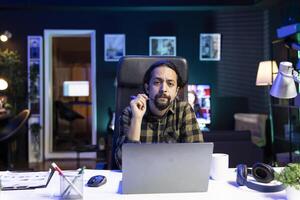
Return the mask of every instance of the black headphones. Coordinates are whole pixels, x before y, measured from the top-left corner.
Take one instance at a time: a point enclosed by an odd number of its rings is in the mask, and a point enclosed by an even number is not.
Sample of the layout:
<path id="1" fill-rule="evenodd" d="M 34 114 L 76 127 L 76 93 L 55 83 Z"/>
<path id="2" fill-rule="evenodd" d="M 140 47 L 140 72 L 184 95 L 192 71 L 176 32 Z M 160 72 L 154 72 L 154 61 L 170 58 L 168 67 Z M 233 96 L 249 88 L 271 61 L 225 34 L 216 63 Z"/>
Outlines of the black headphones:
<path id="1" fill-rule="evenodd" d="M 268 183 L 274 180 L 274 169 L 270 166 L 266 164 L 262 163 L 256 163 L 252 166 L 252 170 L 247 168 L 246 164 L 241 164 L 237 165 L 237 176 L 236 181 L 239 186 L 243 186 L 244 185 L 251 189 L 256 190 L 260 192 L 277 192 L 285 189 L 285 187 L 283 184 L 270 186 L 266 185 L 257 184 L 253 182 L 249 181 L 247 181 L 247 177 L 248 173 L 252 175 L 257 182 L 266 183 Z"/>

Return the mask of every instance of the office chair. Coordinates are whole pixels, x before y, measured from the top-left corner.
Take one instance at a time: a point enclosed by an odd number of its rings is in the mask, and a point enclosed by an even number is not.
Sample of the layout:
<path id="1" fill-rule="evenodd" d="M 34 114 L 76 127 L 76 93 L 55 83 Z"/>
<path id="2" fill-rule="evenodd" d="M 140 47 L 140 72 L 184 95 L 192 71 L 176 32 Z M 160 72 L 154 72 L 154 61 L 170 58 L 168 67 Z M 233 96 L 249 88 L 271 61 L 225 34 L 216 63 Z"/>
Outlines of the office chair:
<path id="1" fill-rule="evenodd" d="M 111 154 L 112 138 L 114 129 L 115 117 L 114 118 L 115 115 L 111 107 L 109 107 L 108 112 L 110 120 L 109 121 L 107 125 L 107 132 L 106 137 L 102 138 L 104 139 L 105 147 L 105 156 L 107 159 L 107 163 L 99 162 L 96 165 L 96 169 L 103 169 L 108 168 L 109 164 L 111 161 Z M 101 151 L 100 144 L 93 145 L 89 144 L 85 145 L 79 145 L 74 148 L 74 152 L 75 150 L 77 154 L 77 168 L 81 167 L 80 166 L 80 153 L 87 152 L 93 152 L 100 153 Z M 100 138 L 100 135 L 97 140 L 98 142 Z"/>
<path id="2" fill-rule="evenodd" d="M 14 162 L 13 164 L 14 158 L 14 150 L 13 143 L 18 135 L 22 133 L 23 133 L 22 128 L 25 127 L 26 123 L 29 118 L 30 114 L 30 110 L 26 109 L 22 111 L 17 115 L 11 119 L 8 120 L 7 123 L 3 124 L 0 128 L 0 142 L 1 146 L 5 148 L 7 151 L 7 157 L 6 166 L 4 166 L 8 169 L 13 169 L 14 167 Z"/>
<path id="3" fill-rule="evenodd" d="M 84 119 L 84 116 L 83 116 L 79 113 L 73 110 L 66 104 L 59 100 L 57 100 L 55 101 L 56 115 L 56 127 L 57 133 L 61 132 L 63 130 L 60 130 L 59 123 L 58 119 L 60 118 L 67 121 L 69 123 L 68 128 L 68 138 L 73 132 L 73 121 L 77 120 L 78 119 Z M 60 135 L 61 137 L 62 137 L 62 135 Z"/>
<path id="4" fill-rule="evenodd" d="M 125 107 L 129 106 L 130 100 L 130 96 L 135 95 L 139 93 L 144 93 L 143 88 L 143 78 L 146 71 L 154 62 L 161 60 L 168 60 L 174 63 L 178 68 L 178 70 L 184 82 L 187 82 L 188 78 L 188 67 L 187 62 L 184 58 L 178 57 L 156 56 L 125 56 L 120 59 L 118 63 L 117 72 L 117 86 L 116 93 L 115 126 L 113 138 L 112 151 L 111 163 L 109 165 L 110 168 L 114 169 L 118 168 L 115 162 L 114 156 L 116 145 L 116 140 L 119 134 L 119 119 L 120 115 L 125 108 Z M 178 92 L 178 97 L 183 100 L 187 100 L 187 85 Z"/>

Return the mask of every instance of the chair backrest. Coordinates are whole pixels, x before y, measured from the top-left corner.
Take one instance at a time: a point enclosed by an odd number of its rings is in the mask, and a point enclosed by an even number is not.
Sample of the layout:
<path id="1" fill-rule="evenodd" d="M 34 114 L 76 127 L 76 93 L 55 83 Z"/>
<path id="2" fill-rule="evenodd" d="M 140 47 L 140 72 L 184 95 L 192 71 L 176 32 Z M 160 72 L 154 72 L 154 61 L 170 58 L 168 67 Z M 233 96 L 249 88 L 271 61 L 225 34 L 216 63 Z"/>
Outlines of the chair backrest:
<path id="1" fill-rule="evenodd" d="M 30 111 L 27 109 L 25 109 L 22 111 L 17 115 L 8 121 L 4 126 L 0 128 L 0 142 L 7 142 L 13 139 L 21 128 L 24 126 L 29 118 L 30 114 Z"/>
<path id="2" fill-rule="evenodd" d="M 120 59 L 118 64 L 117 71 L 117 86 L 116 93 L 115 126 L 113 139 L 112 156 L 112 168 L 115 168 L 114 155 L 116 139 L 119 134 L 119 119 L 120 115 L 125 108 L 125 107 L 129 106 L 130 100 L 130 96 L 135 95 L 139 93 L 144 93 L 143 88 L 143 81 L 144 75 L 147 70 L 151 65 L 157 61 L 162 60 L 167 60 L 173 62 L 178 68 L 178 70 L 183 80 L 183 82 L 187 82 L 188 78 L 188 67 L 186 59 L 179 57 L 153 56 L 125 56 Z M 179 91 L 178 97 L 183 100 L 187 100 L 187 85 Z"/>
<path id="3" fill-rule="evenodd" d="M 30 110 L 26 109 L 17 114 L 14 118 L 8 119 L 0 128 L 0 145 L 2 149 L 6 154 L 5 167 L 5 169 L 14 170 L 15 168 L 14 164 L 16 160 L 14 158 L 20 150 L 25 148 L 24 144 L 23 146 L 24 141 L 24 137 L 25 135 L 21 133 L 25 133 L 25 128 L 30 115 Z M 12 145 L 15 140 L 19 140 L 16 146 L 18 148 L 16 148 Z M 23 158 L 20 157 L 21 160 L 24 161 Z"/>
<path id="4" fill-rule="evenodd" d="M 84 119 L 84 116 L 83 116 L 79 113 L 74 110 L 73 110 L 65 103 L 59 100 L 56 100 L 55 103 L 56 108 L 56 112 L 59 114 L 60 118 L 64 119 L 68 121 L 72 121 L 76 119 Z"/>

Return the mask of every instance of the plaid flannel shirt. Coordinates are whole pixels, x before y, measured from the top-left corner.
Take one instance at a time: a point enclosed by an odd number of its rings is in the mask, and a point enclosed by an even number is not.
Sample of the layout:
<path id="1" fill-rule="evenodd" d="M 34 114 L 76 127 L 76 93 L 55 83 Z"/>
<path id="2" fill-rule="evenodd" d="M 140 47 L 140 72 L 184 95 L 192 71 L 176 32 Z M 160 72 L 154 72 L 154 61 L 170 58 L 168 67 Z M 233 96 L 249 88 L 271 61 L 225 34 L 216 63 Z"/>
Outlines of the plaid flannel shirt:
<path id="1" fill-rule="evenodd" d="M 172 104 L 170 108 L 163 117 L 159 118 L 151 114 L 150 110 L 148 108 L 143 118 L 141 126 L 140 143 L 186 143 L 203 142 L 203 137 L 196 119 L 195 114 L 192 108 L 188 102 L 175 100 Z M 127 139 L 127 133 L 129 129 L 131 120 L 132 114 L 130 107 L 124 109 L 120 118 L 120 128 L 119 135 L 117 139 L 117 143 L 115 154 L 115 159 L 117 164 L 121 169 L 121 158 L 122 153 L 121 151 L 123 143 L 134 142 Z"/>

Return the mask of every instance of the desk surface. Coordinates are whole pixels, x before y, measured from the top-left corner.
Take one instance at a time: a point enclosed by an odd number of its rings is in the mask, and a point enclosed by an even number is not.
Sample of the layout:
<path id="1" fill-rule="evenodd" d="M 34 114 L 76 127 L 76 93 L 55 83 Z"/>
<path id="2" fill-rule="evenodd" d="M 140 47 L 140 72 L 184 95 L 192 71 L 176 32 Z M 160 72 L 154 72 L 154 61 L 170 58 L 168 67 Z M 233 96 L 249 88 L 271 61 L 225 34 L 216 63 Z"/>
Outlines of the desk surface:
<path id="1" fill-rule="evenodd" d="M 91 200 L 97 199 L 106 200 L 119 200 L 117 199 L 126 200 L 170 200 L 168 199 L 177 200 L 201 200 L 210 199 L 222 200 L 226 199 L 231 200 L 248 200 L 287 199 L 284 191 L 273 193 L 262 193 L 249 189 L 244 186 L 238 187 L 235 182 L 236 175 L 233 169 L 228 170 L 228 177 L 226 181 L 218 181 L 210 180 L 209 185 L 208 192 L 200 193 L 179 193 L 157 194 L 148 194 L 128 195 L 120 194 L 120 182 L 122 178 L 122 173 L 120 172 L 104 170 L 86 170 L 84 174 L 84 182 L 86 183 L 89 178 L 94 175 L 105 175 L 107 178 L 107 183 L 104 185 L 97 188 L 91 188 L 84 185 L 84 200 Z M 27 199 L 34 200 L 55 199 L 59 199 L 58 195 L 59 191 L 59 177 L 57 173 L 55 173 L 47 188 L 42 189 L 10 191 L 0 191 L 0 200 L 14 200 Z"/>

